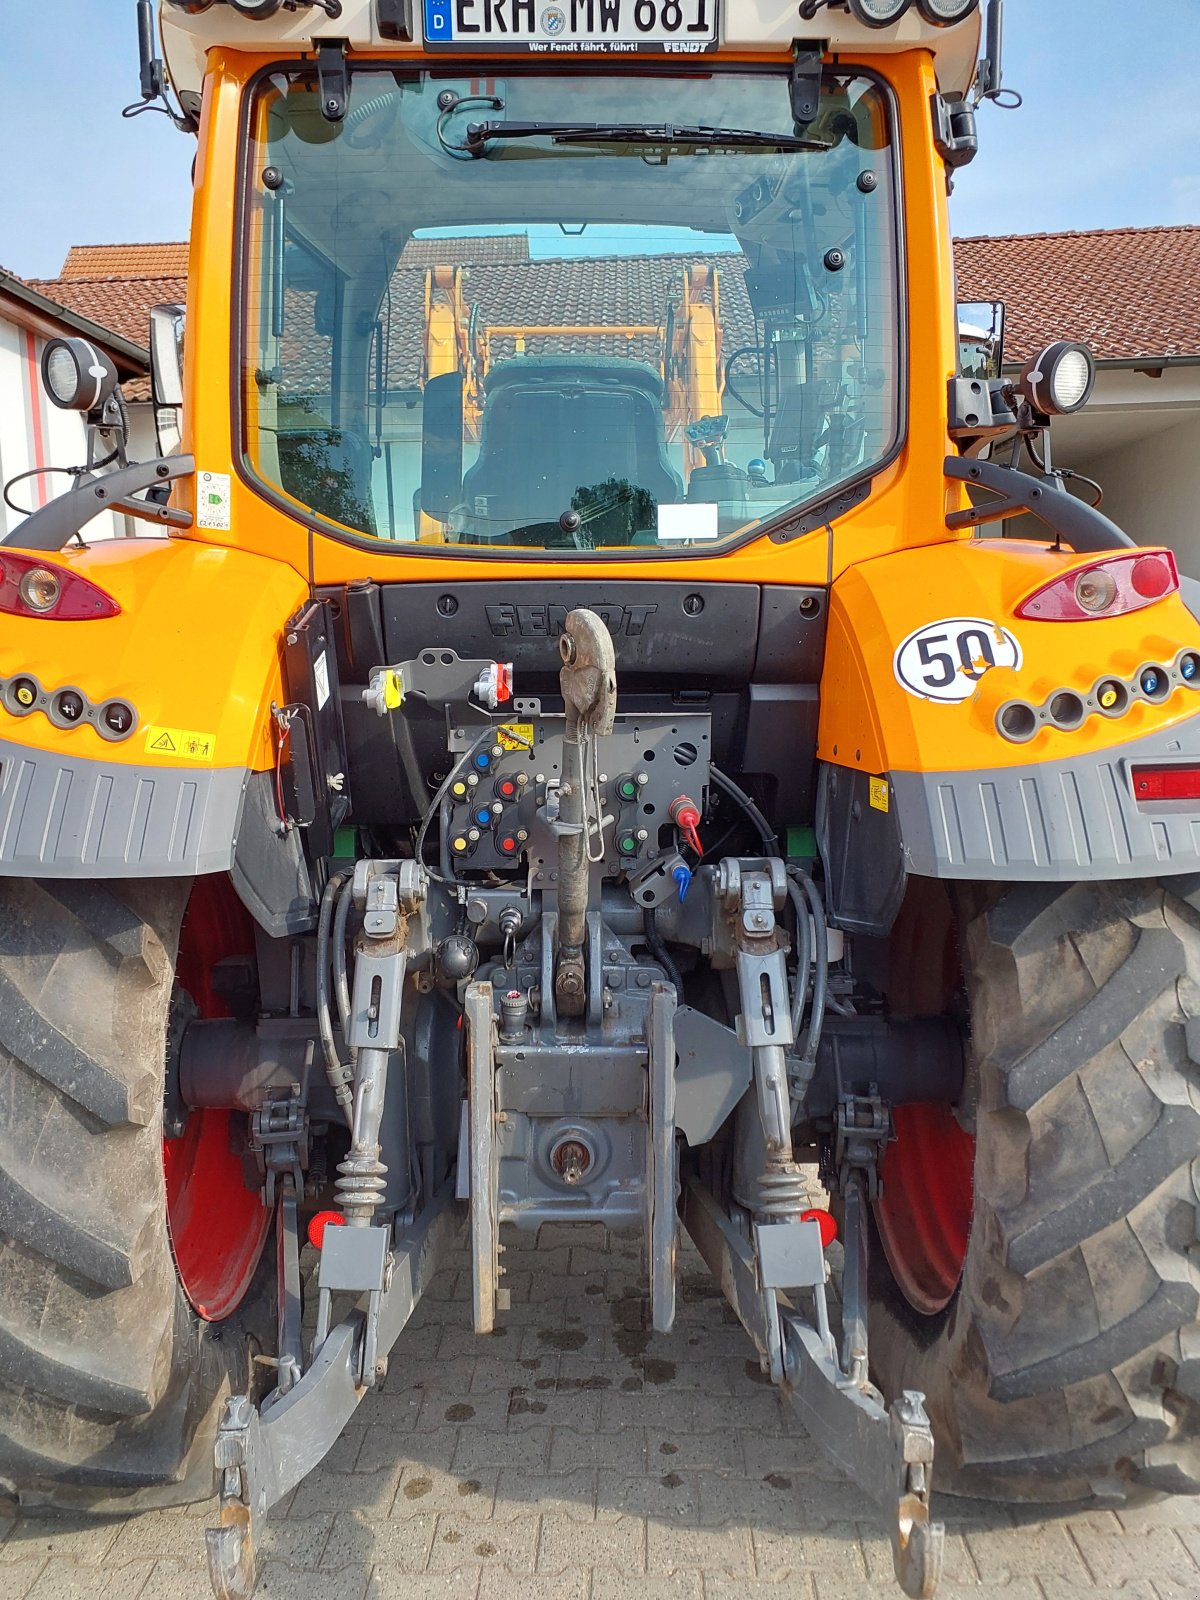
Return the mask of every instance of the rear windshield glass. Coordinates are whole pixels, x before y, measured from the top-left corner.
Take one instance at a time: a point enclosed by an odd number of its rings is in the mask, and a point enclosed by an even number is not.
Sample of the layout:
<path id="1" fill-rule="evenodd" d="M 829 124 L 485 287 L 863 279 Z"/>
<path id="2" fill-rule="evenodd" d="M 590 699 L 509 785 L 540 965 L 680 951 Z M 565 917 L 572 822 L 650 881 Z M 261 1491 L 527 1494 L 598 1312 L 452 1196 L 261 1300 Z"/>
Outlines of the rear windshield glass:
<path id="1" fill-rule="evenodd" d="M 897 441 L 899 384 L 894 174 L 885 97 L 875 84 L 853 77 L 827 77 L 819 117 L 799 140 L 791 121 L 787 74 L 528 74 L 488 80 L 373 70 L 353 73 L 348 113 L 340 125 L 323 119 L 313 81 L 273 77 L 259 93 L 251 168 L 243 386 L 246 458 L 255 477 L 329 524 L 390 543 L 565 552 L 695 550 L 758 530 L 878 463 Z"/>

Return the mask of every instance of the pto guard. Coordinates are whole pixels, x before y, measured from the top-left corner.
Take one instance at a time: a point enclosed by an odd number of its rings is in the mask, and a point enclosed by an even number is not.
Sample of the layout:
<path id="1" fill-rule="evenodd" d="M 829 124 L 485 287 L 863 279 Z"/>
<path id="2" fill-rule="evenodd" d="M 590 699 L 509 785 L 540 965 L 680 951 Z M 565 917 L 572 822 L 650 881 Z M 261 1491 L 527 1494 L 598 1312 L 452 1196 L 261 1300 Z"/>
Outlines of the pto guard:
<path id="1" fill-rule="evenodd" d="M 268 772 L 273 764 L 269 707 L 282 697 L 280 641 L 286 622 L 306 598 L 306 586 L 294 571 L 259 556 L 182 541 L 141 539 L 110 541 L 46 557 L 47 565 L 69 567 L 94 582 L 120 606 L 120 615 L 88 622 L 14 616 L 4 618 L 0 672 L 0 874 L 45 877 L 175 876 L 230 869 L 245 789 L 252 774 Z M 93 718 L 65 727 L 52 720 L 54 696 L 64 688 L 76 689 L 90 708 L 120 700 L 136 712 L 136 724 L 125 737 L 103 737 Z M 38 692 L 26 712 L 9 689 L 27 679 Z"/>
<path id="2" fill-rule="evenodd" d="M 1200 622 L 1179 592 L 1132 613 L 1070 622 L 1040 622 L 1017 616 L 1018 603 L 1041 584 L 1096 560 L 1008 538 L 900 551 L 846 570 L 832 588 L 820 725 L 818 831 L 837 921 L 848 929 L 883 935 L 899 907 L 907 874 L 977 880 L 1020 881 L 1152 876 L 1200 871 L 1193 812 L 1186 803 L 1136 804 L 1130 770 L 1133 764 L 1200 761 L 1200 677 L 1187 677 L 1189 652 L 1200 646 Z M 1027 708 L 1032 731 L 1019 740 L 1002 732 L 1001 713 L 1014 704 Z M 1110 680 L 1123 686 L 1117 714 L 1103 710 L 1099 692 Z M 1148 669 L 1156 669 L 1152 698 L 1139 689 Z"/>

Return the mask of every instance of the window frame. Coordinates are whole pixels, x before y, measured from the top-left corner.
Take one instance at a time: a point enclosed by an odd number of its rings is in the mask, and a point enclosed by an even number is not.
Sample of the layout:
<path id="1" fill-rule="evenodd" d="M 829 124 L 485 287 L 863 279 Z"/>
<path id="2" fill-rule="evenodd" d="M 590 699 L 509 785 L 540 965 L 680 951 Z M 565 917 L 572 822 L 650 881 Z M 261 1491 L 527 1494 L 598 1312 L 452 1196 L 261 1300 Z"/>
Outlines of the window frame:
<path id="1" fill-rule="evenodd" d="M 796 537 L 799 525 L 817 513 L 825 521 L 824 507 L 857 505 L 869 498 L 874 480 L 895 464 L 908 444 L 910 421 L 910 315 L 903 132 L 898 98 L 891 82 L 876 69 L 852 61 L 823 66 L 822 77 L 840 73 L 871 83 L 880 93 L 887 116 L 892 177 L 892 225 L 895 242 L 896 400 L 894 436 L 890 448 L 865 469 L 821 487 L 814 495 L 789 505 L 742 532 L 709 544 L 676 549 L 652 546 L 575 549 L 464 544 L 426 544 L 371 535 L 327 519 L 257 473 L 250 462 L 245 381 L 250 346 L 246 296 L 249 285 L 249 233 L 254 192 L 252 183 L 253 121 L 262 85 L 283 73 L 291 80 L 317 80 L 316 64 L 289 58 L 262 66 L 244 83 L 239 118 L 239 162 L 234 213 L 233 332 L 230 349 L 231 439 L 234 470 L 240 481 L 258 496 L 311 531 L 349 547 L 395 557 L 526 565 L 635 564 L 650 561 L 715 561 L 764 538 L 781 545 Z M 410 57 L 366 59 L 350 63 L 350 72 L 450 75 L 445 61 Z M 788 64 L 724 60 L 706 63 L 706 73 L 786 78 Z M 594 76 L 602 60 L 555 61 L 554 76 Z M 696 64 L 655 59 L 653 77 L 696 77 Z M 536 62 L 505 65 L 506 76 L 550 76 L 543 57 Z M 454 77 L 472 72 L 471 59 L 454 63 Z"/>

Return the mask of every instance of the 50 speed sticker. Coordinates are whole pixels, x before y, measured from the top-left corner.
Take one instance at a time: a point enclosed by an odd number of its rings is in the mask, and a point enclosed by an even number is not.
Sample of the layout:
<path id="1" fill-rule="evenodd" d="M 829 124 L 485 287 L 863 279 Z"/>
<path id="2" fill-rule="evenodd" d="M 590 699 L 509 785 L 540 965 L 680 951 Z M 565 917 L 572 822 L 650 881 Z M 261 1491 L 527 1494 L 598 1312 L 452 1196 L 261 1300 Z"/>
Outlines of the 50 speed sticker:
<path id="1" fill-rule="evenodd" d="M 895 651 L 893 665 L 896 678 L 905 690 L 918 698 L 957 704 L 971 698 L 984 675 L 994 667 L 1020 668 L 1022 661 L 1021 647 L 1012 632 L 985 618 L 957 617 L 930 622 L 909 635 Z"/>

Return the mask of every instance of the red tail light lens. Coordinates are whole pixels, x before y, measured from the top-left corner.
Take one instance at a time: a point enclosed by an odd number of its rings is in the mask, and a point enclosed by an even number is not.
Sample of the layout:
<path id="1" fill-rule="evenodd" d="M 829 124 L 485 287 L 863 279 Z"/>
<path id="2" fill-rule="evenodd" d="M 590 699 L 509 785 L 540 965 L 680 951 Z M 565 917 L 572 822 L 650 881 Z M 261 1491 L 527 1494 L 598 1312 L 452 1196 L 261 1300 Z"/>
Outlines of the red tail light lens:
<path id="1" fill-rule="evenodd" d="M 1135 798 L 1138 802 L 1184 801 L 1200 801 L 1200 766 L 1164 765 L 1160 766 L 1137 766 L 1132 769 L 1132 781 Z"/>
<path id="2" fill-rule="evenodd" d="M 1034 591 L 1016 606 L 1016 615 L 1029 620 L 1052 621 L 1073 621 L 1114 616 L 1139 610 L 1179 590 L 1179 577 L 1173 553 L 1164 549 L 1113 556 L 1067 572 Z"/>
<path id="3" fill-rule="evenodd" d="M 0 558 L 0 613 L 28 617 L 43 617 L 55 620 L 91 620 L 119 615 L 121 608 L 113 598 L 88 579 L 69 569 L 33 556 L 6 552 Z"/>

